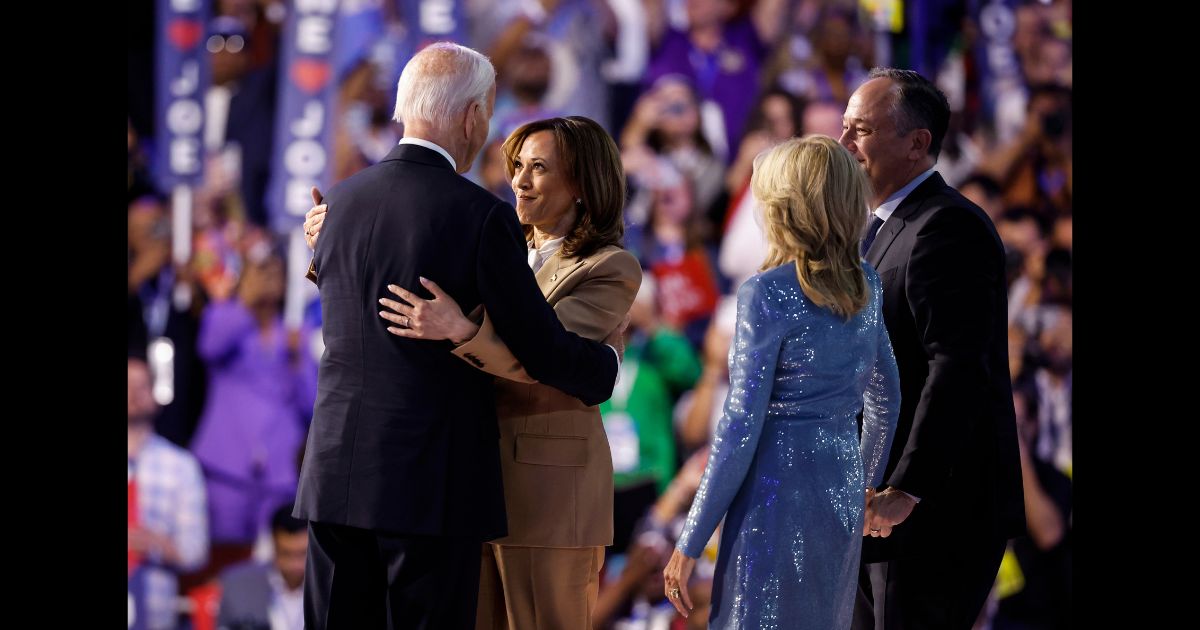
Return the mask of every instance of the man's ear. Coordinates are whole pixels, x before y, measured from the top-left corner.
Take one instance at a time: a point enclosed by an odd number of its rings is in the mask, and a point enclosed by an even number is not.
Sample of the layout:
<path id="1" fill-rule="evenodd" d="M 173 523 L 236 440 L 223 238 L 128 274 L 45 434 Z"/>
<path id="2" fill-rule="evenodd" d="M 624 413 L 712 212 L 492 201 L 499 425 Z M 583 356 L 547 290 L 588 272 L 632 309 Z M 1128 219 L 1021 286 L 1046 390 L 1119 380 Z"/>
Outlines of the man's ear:
<path id="1" fill-rule="evenodd" d="M 477 113 L 481 106 L 478 102 L 472 101 L 464 110 L 463 130 L 465 135 L 464 137 L 469 141 L 472 138 L 474 129 L 477 123 Z"/>
<path id="2" fill-rule="evenodd" d="M 910 159 L 919 160 L 929 153 L 930 148 L 932 141 L 932 133 L 927 129 L 918 129 L 911 132 L 910 137 L 911 144 L 910 149 Z"/>

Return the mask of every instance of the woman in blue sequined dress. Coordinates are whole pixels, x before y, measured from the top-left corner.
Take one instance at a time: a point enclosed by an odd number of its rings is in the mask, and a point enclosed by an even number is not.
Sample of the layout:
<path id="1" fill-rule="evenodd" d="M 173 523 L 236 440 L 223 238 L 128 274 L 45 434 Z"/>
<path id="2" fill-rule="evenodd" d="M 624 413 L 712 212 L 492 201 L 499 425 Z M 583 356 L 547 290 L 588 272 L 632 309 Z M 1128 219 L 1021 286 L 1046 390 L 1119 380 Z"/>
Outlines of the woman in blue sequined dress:
<path id="1" fill-rule="evenodd" d="M 737 322 L 729 359 L 730 389 L 712 444 L 711 455 L 679 541 L 664 574 L 667 594 L 685 616 L 690 605 L 686 584 L 697 559 L 724 516 L 712 593 L 710 629 L 850 629 L 856 590 L 868 487 L 880 485 L 900 402 L 898 371 L 880 309 L 882 290 L 877 272 L 859 256 L 859 241 L 867 216 L 867 183 L 864 172 L 847 150 L 825 135 L 785 141 L 756 158 L 751 188 L 762 209 L 769 250 L 763 271 L 747 280 L 738 291 Z M 861 442 L 855 416 L 864 412 Z"/>

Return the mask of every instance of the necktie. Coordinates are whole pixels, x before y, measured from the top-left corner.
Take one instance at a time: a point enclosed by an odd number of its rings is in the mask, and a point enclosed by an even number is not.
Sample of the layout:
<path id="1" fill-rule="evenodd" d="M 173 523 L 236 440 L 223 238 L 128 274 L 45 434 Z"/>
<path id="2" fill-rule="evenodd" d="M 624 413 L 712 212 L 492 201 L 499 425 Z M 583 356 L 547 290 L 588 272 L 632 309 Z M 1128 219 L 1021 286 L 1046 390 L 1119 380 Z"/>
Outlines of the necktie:
<path id="1" fill-rule="evenodd" d="M 884 222 L 884 220 L 877 216 L 874 216 L 865 233 L 861 248 L 861 255 L 865 258 L 880 229 Z"/>

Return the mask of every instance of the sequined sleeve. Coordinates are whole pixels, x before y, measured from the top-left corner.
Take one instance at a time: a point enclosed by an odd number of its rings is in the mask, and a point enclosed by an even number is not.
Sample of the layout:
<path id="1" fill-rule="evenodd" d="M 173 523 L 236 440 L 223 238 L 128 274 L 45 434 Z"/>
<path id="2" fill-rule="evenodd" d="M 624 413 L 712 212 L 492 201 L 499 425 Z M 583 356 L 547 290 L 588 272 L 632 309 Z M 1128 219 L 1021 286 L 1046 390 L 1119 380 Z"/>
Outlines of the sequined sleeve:
<path id="1" fill-rule="evenodd" d="M 730 388 L 724 407 L 724 414 L 716 429 L 708 461 L 677 546 L 687 557 L 698 558 L 742 485 L 755 453 L 762 430 L 781 344 L 781 322 L 771 322 L 772 306 L 764 299 L 762 283 L 759 277 L 753 277 L 738 290 L 736 327 L 729 358 Z"/>
<path id="2" fill-rule="evenodd" d="M 881 316 L 882 289 L 878 276 L 872 272 L 868 274 L 872 289 L 872 298 L 867 307 L 870 311 L 867 322 L 879 331 L 875 361 L 863 397 L 863 427 L 860 448 L 864 469 L 864 477 L 869 487 L 877 487 L 882 483 L 900 407 L 900 386 L 898 369 L 886 327 Z"/>

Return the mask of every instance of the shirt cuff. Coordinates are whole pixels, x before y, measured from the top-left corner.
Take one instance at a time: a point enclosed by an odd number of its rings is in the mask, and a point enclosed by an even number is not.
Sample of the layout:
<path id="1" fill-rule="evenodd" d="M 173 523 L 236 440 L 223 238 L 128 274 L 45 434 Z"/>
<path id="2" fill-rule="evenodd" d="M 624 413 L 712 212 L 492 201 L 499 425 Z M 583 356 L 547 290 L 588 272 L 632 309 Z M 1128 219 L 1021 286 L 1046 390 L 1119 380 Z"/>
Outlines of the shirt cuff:
<path id="1" fill-rule="evenodd" d="M 621 358 L 615 347 L 611 345 L 606 344 L 614 353 L 617 360 L 617 364 L 616 377 L 614 383 L 614 387 L 620 383 L 621 371 Z"/>

